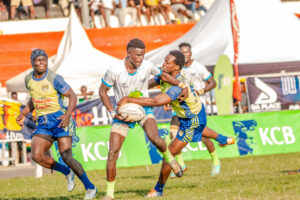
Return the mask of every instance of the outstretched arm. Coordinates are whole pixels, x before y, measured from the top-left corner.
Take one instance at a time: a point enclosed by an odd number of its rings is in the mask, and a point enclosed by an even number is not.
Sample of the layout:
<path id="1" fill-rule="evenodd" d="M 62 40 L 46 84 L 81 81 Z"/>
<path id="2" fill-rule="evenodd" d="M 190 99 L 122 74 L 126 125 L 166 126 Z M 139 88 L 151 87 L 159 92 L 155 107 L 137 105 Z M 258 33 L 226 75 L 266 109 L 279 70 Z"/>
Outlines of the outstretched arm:
<path id="1" fill-rule="evenodd" d="M 65 113 L 57 119 L 61 120 L 61 121 L 58 127 L 67 127 L 69 125 L 70 117 L 72 116 L 72 112 L 74 111 L 76 107 L 77 99 L 76 95 L 71 87 L 63 95 L 69 99 L 69 104 L 66 113 Z"/>
<path id="2" fill-rule="evenodd" d="M 164 93 L 158 95 L 153 98 L 147 97 L 134 98 L 130 97 L 123 97 L 118 103 L 118 108 L 124 104 L 129 103 L 135 103 L 140 105 L 144 107 L 147 106 L 147 107 L 151 107 L 160 106 L 168 104 L 172 101 L 171 97 Z"/>
<path id="3" fill-rule="evenodd" d="M 26 115 L 28 115 L 30 112 L 34 110 L 33 101 L 32 103 L 32 98 L 30 98 L 27 103 L 26 105 L 20 114 L 17 118 L 16 120 L 17 124 L 21 126 L 23 128 Z"/>

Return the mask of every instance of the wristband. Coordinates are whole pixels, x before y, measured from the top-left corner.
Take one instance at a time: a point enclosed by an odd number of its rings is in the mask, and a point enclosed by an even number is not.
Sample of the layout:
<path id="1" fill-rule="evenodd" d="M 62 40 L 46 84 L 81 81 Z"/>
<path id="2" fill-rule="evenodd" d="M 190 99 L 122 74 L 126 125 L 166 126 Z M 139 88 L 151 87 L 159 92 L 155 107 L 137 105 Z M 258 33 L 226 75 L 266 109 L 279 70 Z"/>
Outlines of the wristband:
<path id="1" fill-rule="evenodd" d="M 178 85 L 178 87 L 182 88 L 182 89 L 188 86 L 182 82 L 181 81 Z"/>
<path id="2" fill-rule="evenodd" d="M 199 95 L 202 95 L 204 93 L 204 89 L 199 89 L 198 91 Z"/>
<path id="3" fill-rule="evenodd" d="M 117 113 L 113 110 L 114 111 L 110 111 L 109 113 L 112 119 L 113 118 L 115 117 Z"/>

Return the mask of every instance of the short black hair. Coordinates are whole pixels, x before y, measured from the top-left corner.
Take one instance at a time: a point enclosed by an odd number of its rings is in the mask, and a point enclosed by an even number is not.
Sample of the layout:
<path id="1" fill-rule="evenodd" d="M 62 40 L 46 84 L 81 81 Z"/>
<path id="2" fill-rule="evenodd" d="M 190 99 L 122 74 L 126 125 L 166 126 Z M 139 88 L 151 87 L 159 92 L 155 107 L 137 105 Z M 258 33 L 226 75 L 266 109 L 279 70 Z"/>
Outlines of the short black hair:
<path id="1" fill-rule="evenodd" d="M 174 56 L 176 58 L 175 63 L 176 64 L 180 66 L 180 68 L 181 70 L 185 63 L 185 58 L 183 54 L 178 50 L 173 50 L 169 52 L 169 54 Z"/>
<path id="2" fill-rule="evenodd" d="M 179 48 L 183 47 L 187 47 L 186 46 L 190 48 L 191 48 L 191 45 L 188 43 L 184 42 L 179 44 Z"/>
<path id="3" fill-rule="evenodd" d="M 17 92 L 13 92 L 12 91 L 11 96 L 15 94 L 17 95 Z M 0 0 L 0 1 L 1 1 L 2 0 Z"/>
<path id="4" fill-rule="evenodd" d="M 132 39 L 128 42 L 127 47 L 127 51 L 131 48 L 136 48 L 145 49 L 145 45 L 143 41 L 137 38 L 133 38 L 135 39 Z"/>

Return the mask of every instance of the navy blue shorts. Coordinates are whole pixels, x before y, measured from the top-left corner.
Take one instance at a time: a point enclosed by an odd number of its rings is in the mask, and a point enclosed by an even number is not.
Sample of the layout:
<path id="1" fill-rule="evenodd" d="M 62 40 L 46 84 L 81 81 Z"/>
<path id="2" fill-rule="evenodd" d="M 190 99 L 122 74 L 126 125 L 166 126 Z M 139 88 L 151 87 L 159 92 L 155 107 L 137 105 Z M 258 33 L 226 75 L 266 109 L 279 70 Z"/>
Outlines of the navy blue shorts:
<path id="1" fill-rule="evenodd" d="M 179 116 L 180 125 L 176 138 L 179 139 L 179 140 L 187 143 L 192 142 L 197 142 L 201 141 L 202 137 L 202 132 L 206 125 L 207 120 L 206 119 L 206 114 L 204 106 L 203 105 L 201 110 L 197 115 L 192 118 L 180 118 Z"/>
<path id="2" fill-rule="evenodd" d="M 75 122 L 74 121 L 71 116 L 68 127 L 62 127 L 58 128 L 58 126 L 61 121 L 61 120 L 56 119 L 58 118 L 65 113 L 61 110 L 54 113 L 49 114 L 41 116 L 38 117 L 37 122 L 37 126 L 35 130 L 33 131 L 33 135 L 38 134 L 49 135 L 55 138 L 63 137 L 68 136 L 75 136 L 76 132 Z"/>

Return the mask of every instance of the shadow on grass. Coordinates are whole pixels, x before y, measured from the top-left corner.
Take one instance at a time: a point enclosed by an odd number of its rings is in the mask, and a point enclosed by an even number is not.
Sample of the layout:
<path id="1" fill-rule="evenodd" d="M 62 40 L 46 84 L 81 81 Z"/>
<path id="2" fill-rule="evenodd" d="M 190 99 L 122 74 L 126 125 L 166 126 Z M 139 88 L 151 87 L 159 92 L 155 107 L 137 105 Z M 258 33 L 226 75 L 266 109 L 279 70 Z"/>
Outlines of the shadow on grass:
<path id="1" fill-rule="evenodd" d="M 291 174 L 300 173 L 300 169 L 296 170 L 286 170 L 280 172 L 282 173 Z"/>

